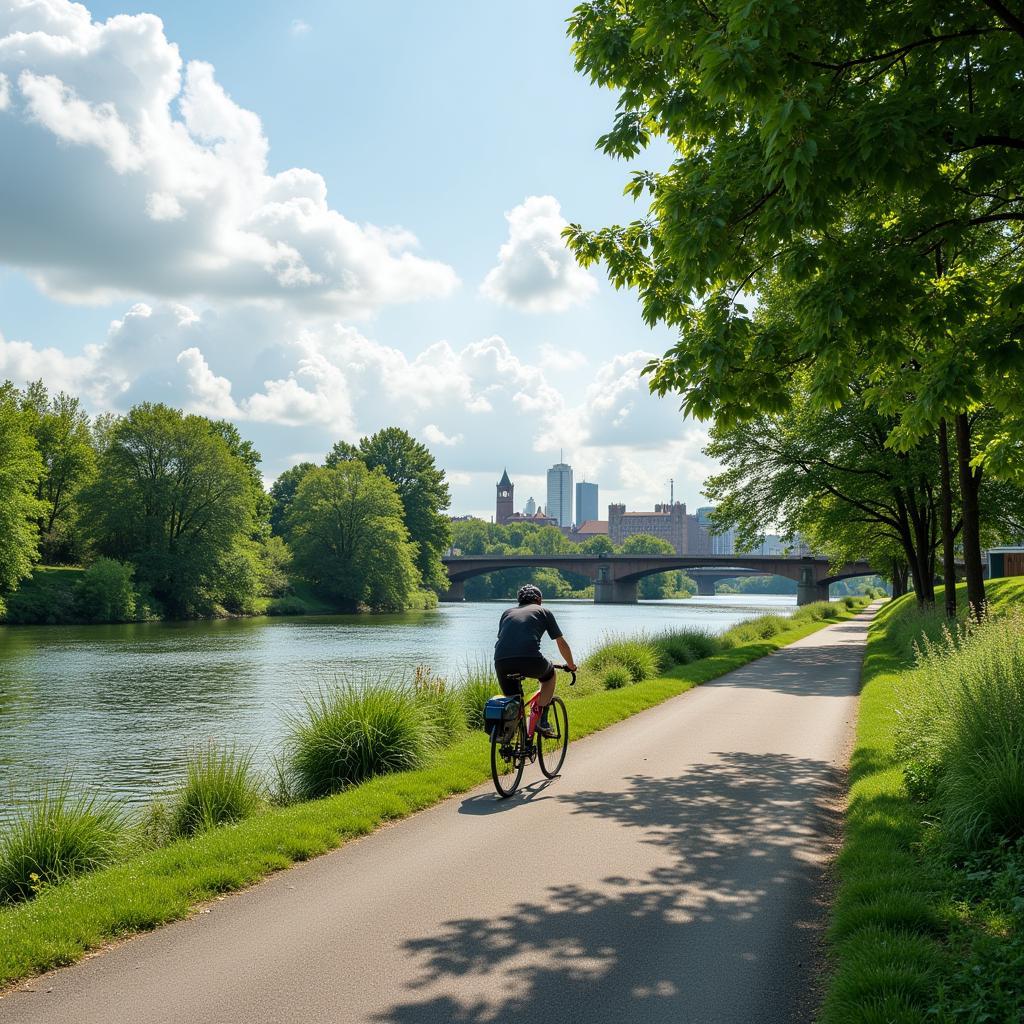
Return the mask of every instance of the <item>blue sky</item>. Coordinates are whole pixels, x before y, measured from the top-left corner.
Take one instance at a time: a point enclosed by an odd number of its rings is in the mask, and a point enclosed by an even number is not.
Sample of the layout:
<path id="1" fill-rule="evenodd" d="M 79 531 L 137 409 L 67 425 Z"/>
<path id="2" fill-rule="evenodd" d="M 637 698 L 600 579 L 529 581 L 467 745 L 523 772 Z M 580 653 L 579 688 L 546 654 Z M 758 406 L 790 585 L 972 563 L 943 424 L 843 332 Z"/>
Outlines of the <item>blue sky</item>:
<path id="1" fill-rule="evenodd" d="M 451 477 L 454 512 L 490 514 L 497 477 L 507 464 L 521 505 L 530 494 L 543 500 L 543 473 L 564 447 L 567 460 L 602 487 L 601 506 L 618 499 L 639 510 L 662 498 L 674 476 L 677 495 L 697 504 L 704 474 L 704 426 L 681 421 L 673 402 L 649 397 L 637 369 L 672 342 L 667 332 L 644 327 L 633 295 L 615 292 L 600 273 L 577 269 L 557 239 L 565 219 L 597 226 L 638 215 L 621 193 L 630 168 L 595 151 L 593 142 L 610 125 L 615 99 L 574 73 L 563 24 L 573 4 L 546 0 L 347 3 L 92 3 L 88 9 L 59 0 L 0 0 L 0 379 L 42 376 L 52 385 L 82 392 L 90 409 L 122 409 L 141 399 L 161 400 L 234 420 L 262 451 L 268 479 L 299 459 L 320 457 L 338 437 L 357 437 L 394 421 L 426 441 Z M 637 163 L 656 167 L 668 157 L 656 149 Z"/>

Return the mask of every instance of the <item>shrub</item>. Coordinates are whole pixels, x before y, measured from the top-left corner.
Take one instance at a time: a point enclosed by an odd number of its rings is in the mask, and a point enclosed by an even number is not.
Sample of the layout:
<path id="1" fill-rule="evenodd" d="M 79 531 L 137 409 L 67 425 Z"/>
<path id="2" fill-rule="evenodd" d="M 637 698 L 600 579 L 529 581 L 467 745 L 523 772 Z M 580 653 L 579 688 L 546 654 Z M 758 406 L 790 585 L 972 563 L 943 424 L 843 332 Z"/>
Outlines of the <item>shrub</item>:
<path id="1" fill-rule="evenodd" d="M 482 661 L 467 667 L 459 687 L 459 693 L 466 722 L 470 729 L 482 729 L 484 706 L 490 697 L 501 692 L 489 663 Z"/>
<path id="2" fill-rule="evenodd" d="M 466 729 L 466 715 L 460 692 L 449 685 L 444 678 L 436 675 L 426 666 L 418 666 L 415 671 L 413 682 L 413 690 L 416 702 L 423 715 L 427 716 L 436 728 L 439 742 L 448 744 L 461 737 Z"/>
<path id="3" fill-rule="evenodd" d="M 611 664 L 602 672 L 602 685 L 607 690 L 618 689 L 631 684 L 633 681 L 631 674 L 624 666 L 616 664 Z"/>
<path id="4" fill-rule="evenodd" d="M 411 689 L 388 680 L 366 680 L 359 686 L 350 680 L 306 698 L 304 711 L 291 717 L 286 744 L 286 765 L 293 782 L 293 791 L 299 799 L 309 799 L 325 796 L 361 782 L 373 776 L 423 767 L 437 744 L 436 725 L 417 703 Z"/>
<path id="5" fill-rule="evenodd" d="M 5 621 L 14 624 L 69 624 L 78 621 L 74 585 L 70 580 L 71 572 L 37 569 L 29 579 L 23 581 L 18 590 L 6 596 L 6 608 Z"/>
<path id="6" fill-rule="evenodd" d="M 302 598 L 292 595 L 272 599 L 267 605 L 266 614 L 272 616 L 300 616 L 308 613 L 308 605 Z"/>
<path id="7" fill-rule="evenodd" d="M 76 588 L 75 597 L 80 616 L 88 622 L 132 622 L 136 616 L 136 596 L 133 579 L 135 570 L 132 565 L 108 558 L 99 558 L 84 570 Z"/>
<path id="8" fill-rule="evenodd" d="M 72 794 L 68 780 L 51 787 L 44 787 L 31 803 L 15 811 L 0 839 L 0 902 L 16 902 L 31 899 L 43 888 L 106 865 L 115 860 L 125 844 L 127 829 L 124 814 L 113 801 L 90 796 Z"/>
<path id="9" fill-rule="evenodd" d="M 908 785 L 917 797 L 934 797 L 944 833 L 954 844 L 972 850 L 1024 836 L 1024 616 L 1016 613 L 976 625 L 945 628 L 937 642 L 922 638 L 915 669 L 905 675 L 902 691 L 901 722 L 897 732 L 897 750 L 904 762 Z"/>
<path id="10" fill-rule="evenodd" d="M 725 647 L 735 647 L 771 638 L 792 627 L 792 621 L 775 614 L 764 614 L 739 623 L 728 630 L 719 637 L 720 643 Z"/>
<path id="11" fill-rule="evenodd" d="M 584 664 L 585 668 L 595 670 L 600 673 L 604 668 L 615 664 L 620 665 L 628 671 L 632 682 L 638 682 L 657 675 L 661 667 L 661 655 L 655 642 L 647 638 L 611 640 L 587 658 Z"/>
<path id="12" fill-rule="evenodd" d="M 241 820 L 254 814 L 264 802 L 264 787 L 252 770 L 252 751 L 240 751 L 233 747 L 221 747 L 211 743 L 205 748 L 194 751 L 187 761 L 185 785 L 174 799 L 170 809 L 171 833 L 175 836 L 190 836 L 217 826 Z"/>

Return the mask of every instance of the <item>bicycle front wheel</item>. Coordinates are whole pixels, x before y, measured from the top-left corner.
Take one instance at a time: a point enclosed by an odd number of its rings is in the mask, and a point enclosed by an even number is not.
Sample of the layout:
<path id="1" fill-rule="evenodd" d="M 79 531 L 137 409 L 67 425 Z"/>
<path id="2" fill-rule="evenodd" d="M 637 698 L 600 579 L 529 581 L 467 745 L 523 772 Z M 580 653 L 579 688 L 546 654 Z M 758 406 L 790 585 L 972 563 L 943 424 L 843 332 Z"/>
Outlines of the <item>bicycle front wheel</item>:
<path id="1" fill-rule="evenodd" d="M 544 737 L 538 731 L 536 735 L 539 765 L 545 777 L 554 778 L 559 772 L 565 759 L 569 738 L 567 709 L 560 697 L 553 697 L 548 712 L 548 723 L 555 733 L 553 738 Z"/>
<path id="2" fill-rule="evenodd" d="M 492 735 L 491 746 L 491 771 L 495 788 L 500 797 L 509 798 L 519 786 L 524 771 L 526 756 L 526 723 L 521 716 L 513 740 L 509 743 L 504 743 L 497 735 Z"/>

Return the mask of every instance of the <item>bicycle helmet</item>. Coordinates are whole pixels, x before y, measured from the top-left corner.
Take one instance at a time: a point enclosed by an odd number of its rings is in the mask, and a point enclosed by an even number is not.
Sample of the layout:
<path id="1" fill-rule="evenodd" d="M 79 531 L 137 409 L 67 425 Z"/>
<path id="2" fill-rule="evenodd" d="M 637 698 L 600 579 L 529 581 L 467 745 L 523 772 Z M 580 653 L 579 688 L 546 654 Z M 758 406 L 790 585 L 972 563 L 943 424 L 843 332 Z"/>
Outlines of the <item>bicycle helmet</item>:
<path id="1" fill-rule="evenodd" d="M 531 584 L 526 584 L 520 588 L 517 595 L 518 603 L 521 605 L 533 603 L 541 604 L 542 598 L 542 594 L 539 588 Z"/>

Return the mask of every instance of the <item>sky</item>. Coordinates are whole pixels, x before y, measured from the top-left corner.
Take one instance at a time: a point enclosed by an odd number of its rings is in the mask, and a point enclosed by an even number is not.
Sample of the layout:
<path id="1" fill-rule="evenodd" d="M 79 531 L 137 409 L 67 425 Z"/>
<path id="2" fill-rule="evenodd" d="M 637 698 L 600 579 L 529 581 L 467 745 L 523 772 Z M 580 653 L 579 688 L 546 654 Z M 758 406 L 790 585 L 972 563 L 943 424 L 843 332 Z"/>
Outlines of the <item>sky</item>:
<path id="1" fill-rule="evenodd" d="M 677 400 L 651 397 L 639 369 L 674 342 L 668 330 L 644 326 L 635 294 L 612 289 L 601 270 L 578 268 L 559 237 L 567 221 L 598 227 L 643 215 L 622 193 L 633 166 L 660 170 L 670 157 L 659 147 L 626 164 L 596 151 L 595 140 L 611 125 L 616 97 L 575 73 L 564 28 L 573 3 L 559 0 L 398 0 L 99 2 L 88 7 L 59 0 L 0 0 L 0 378 L 79 393 L 90 412 L 123 411 L 138 401 L 160 401 L 235 423 L 261 452 L 267 481 L 301 460 L 319 461 L 334 443 L 398 424 L 427 444 L 450 479 L 453 514 L 493 515 L 496 482 L 507 467 L 520 509 L 530 495 L 544 503 L 546 469 L 563 454 L 579 478 L 599 482 L 601 510 L 614 500 L 641 511 L 667 499 L 672 478 L 677 498 L 697 506 L 710 463 L 702 453 L 708 425 L 682 419 Z"/>

